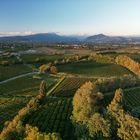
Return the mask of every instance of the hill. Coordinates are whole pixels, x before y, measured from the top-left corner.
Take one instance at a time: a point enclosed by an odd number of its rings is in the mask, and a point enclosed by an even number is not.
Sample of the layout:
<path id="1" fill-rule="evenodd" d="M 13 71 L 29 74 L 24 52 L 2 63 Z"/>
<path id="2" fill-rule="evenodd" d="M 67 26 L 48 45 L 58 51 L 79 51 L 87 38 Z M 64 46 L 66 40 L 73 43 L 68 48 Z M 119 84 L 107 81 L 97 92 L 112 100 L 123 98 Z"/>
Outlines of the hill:
<path id="1" fill-rule="evenodd" d="M 4 37 L 0 37 L 0 41 L 20 41 L 35 42 L 49 42 L 53 43 L 52 42 L 56 43 L 57 41 L 57 43 L 62 42 L 77 42 L 78 40 L 77 38 L 68 36 L 62 36 L 55 33 L 39 33 L 41 34 L 37 34 L 22 36 L 14 36 Z"/>
<path id="2" fill-rule="evenodd" d="M 140 42 L 140 37 L 136 37 L 134 36 L 130 37 L 114 36 L 108 36 L 103 34 L 99 34 L 90 36 L 80 35 L 61 35 L 54 33 L 38 33 L 40 34 L 36 34 L 21 36 L 10 36 L 0 37 L 0 41 L 10 41 L 29 42 L 33 42 L 50 43 L 111 43 L 122 44 L 135 43 L 139 44 Z"/>
<path id="3" fill-rule="evenodd" d="M 128 43 L 129 41 L 129 39 L 128 38 L 115 36 L 116 37 L 108 36 L 107 36 L 103 34 L 100 34 L 96 35 L 90 36 L 85 39 L 85 42 L 96 43 Z"/>

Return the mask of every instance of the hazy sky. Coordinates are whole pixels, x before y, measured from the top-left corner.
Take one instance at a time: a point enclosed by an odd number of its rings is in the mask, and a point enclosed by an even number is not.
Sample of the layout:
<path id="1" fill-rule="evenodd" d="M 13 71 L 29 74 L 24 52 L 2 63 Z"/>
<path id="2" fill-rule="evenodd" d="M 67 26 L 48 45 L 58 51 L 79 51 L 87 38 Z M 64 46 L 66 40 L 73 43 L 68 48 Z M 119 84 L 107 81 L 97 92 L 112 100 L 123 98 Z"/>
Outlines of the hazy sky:
<path id="1" fill-rule="evenodd" d="M 0 0 L 0 34 L 5 34 L 5 32 L 11 34 L 15 33 L 16 34 L 21 33 L 40 32 L 59 32 L 65 34 L 95 34 L 102 33 L 110 35 L 140 35 L 140 0 Z"/>

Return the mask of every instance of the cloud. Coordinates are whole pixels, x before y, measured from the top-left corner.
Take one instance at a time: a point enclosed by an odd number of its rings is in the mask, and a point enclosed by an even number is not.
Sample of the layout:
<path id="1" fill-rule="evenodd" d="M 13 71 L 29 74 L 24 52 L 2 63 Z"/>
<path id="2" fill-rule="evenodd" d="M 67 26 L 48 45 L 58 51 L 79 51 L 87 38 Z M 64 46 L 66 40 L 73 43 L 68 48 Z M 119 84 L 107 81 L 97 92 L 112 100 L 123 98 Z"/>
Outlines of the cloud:
<path id="1" fill-rule="evenodd" d="M 27 31 L 25 32 L 0 32 L 0 36 L 21 36 L 28 35 L 35 34 L 35 32 Z"/>

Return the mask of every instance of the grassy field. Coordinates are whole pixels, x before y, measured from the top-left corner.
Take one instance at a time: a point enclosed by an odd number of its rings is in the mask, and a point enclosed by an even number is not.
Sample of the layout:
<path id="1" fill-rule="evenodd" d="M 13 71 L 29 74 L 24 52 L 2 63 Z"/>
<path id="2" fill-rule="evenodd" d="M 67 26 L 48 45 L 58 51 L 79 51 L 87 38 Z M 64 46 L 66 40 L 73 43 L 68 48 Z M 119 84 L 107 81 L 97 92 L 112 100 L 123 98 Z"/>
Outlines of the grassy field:
<path id="1" fill-rule="evenodd" d="M 25 123 L 31 124 L 32 126 L 36 126 L 38 127 L 40 131 L 48 133 L 51 132 L 59 132 L 62 138 L 66 140 L 71 140 L 75 139 L 74 136 L 73 127 L 70 118 L 72 111 L 72 99 L 70 98 L 54 98 L 56 99 L 50 98 L 46 98 L 46 101 L 44 101 L 44 105 L 31 114 L 26 116 L 24 122 Z"/>
<path id="2" fill-rule="evenodd" d="M 66 64 L 59 65 L 57 66 L 59 71 L 61 72 L 65 72 L 71 74 L 78 74 L 90 76 L 104 77 L 115 76 L 120 76 L 126 74 L 130 74 L 130 72 L 126 69 L 120 66 L 115 64 L 101 63 L 96 62 L 92 61 L 84 61 L 82 62 L 78 62 Z"/>
<path id="3" fill-rule="evenodd" d="M 16 64 L 18 65 L 4 66 L 0 66 L 0 81 L 2 81 L 12 77 L 16 76 L 30 72 L 32 72 L 32 69 L 22 64 Z"/>

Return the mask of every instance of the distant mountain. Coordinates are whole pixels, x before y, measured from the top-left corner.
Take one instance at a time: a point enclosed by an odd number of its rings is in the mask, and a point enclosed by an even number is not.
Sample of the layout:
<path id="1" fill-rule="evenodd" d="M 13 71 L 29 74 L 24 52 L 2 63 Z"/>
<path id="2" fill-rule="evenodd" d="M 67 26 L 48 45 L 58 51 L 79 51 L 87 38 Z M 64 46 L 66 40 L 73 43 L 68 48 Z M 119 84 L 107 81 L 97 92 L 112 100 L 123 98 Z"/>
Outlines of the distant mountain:
<path id="1" fill-rule="evenodd" d="M 85 42 L 94 43 L 128 43 L 129 41 L 129 39 L 128 38 L 115 36 L 116 37 L 108 36 L 107 36 L 103 34 L 100 34 L 96 35 L 90 36 L 85 39 Z"/>
<path id="2" fill-rule="evenodd" d="M 64 36 L 58 35 L 55 33 L 43 33 L 41 34 L 37 34 L 22 36 L 14 36 L 4 37 L 0 37 L 0 41 L 23 41 L 38 42 L 46 42 L 50 43 L 49 42 L 53 43 L 58 42 L 56 43 L 63 42 L 78 42 L 79 40 L 77 38 L 69 36 Z"/>
<path id="3" fill-rule="evenodd" d="M 109 36 L 102 34 L 95 35 L 91 36 L 83 35 L 71 35 L 67 36 L 63 35 L 59 35 L 55 33 L 39 33 L 41 34 L 36 34 L 21 36 L 14 36 L 4 37 L 0 37 L 0 41 L 19 41 L 32 42 L 36 42 L 53 43 L 75 43 L 79 42 L 96 43 L 117 43 L 115 44 L 120 43 L 140 43 L 140 37 L 127 37 L 113 36 Z"/>

